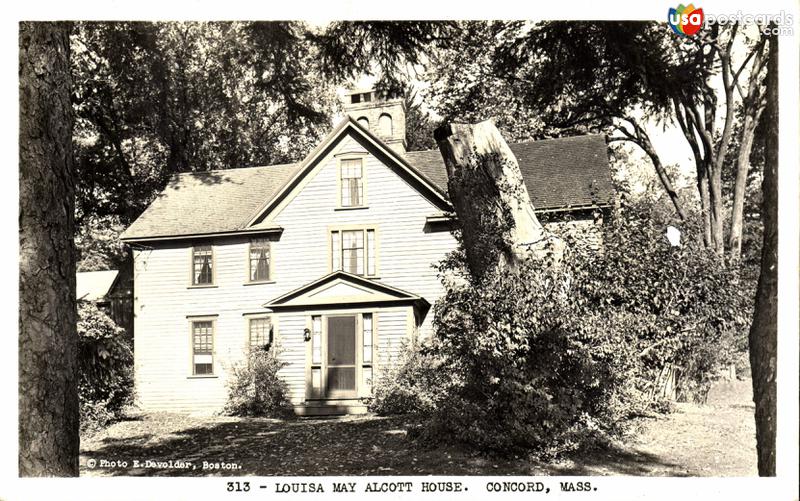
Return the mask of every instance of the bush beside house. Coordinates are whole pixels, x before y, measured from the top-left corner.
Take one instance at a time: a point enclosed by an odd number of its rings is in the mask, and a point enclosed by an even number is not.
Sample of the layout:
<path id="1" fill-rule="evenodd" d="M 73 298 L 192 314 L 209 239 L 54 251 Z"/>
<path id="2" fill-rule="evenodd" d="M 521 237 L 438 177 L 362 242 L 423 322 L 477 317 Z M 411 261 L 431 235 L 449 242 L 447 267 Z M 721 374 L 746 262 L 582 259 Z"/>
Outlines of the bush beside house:
<path id="1" fill-rule="evenodd" d="M 470 278 L 461 252 L 452 253 L 440 266 L 447 292 L 435 306 L 435 337 L 428 346 L 405 355 L 405 363 L 376 384 L 372 408 L 379 413 L 421 412 L 425 416 L 422 437 L 434 441 L 445 440 L 462 442 L 481 450 L 505 451 L 532 450 L 546 457 L 624 432 L 631 416 L 647 411 L 666 412 L 673 408 L 660 395 L 655 383 L 665 366 L 679 368 L 676 382 L 679 398 L 702 401 L 720 368 L 732 362 L 746 346 L 746 335 L 754 284 L 742 270 L 726 265 L 693 240 L 691 223 L 683 232 L 689 235 L 679 247 L 670 246 L 664 235 L 664 222 L 655 220 L 646 206 L 635 204 L 626 206 L 603 227 L 604 244 L 600 251 L 581 245 L 580 235 L 569 242 L 569 251 L 558 268 L 547 261 L 530 261 L 519 268 L 491 274 L 478 283 Z"/>
<path id="2" fill-rule="evenodd" d="M 228 383 L 228 400 L 223 412 L 228 415 L 239 416 L 286 417 L 293 415 L 288 386 L 278 375 L 279 370 L 288 364 L 279 358 L 280 348 L 274 343 L 265 347 L 260 346 L 249 349 L 244 361 L 231 367 L 232 376 Z"/>
<path id="3" fill-rule="evenodd" d="M 133 353 L 122 329 L 105 313 L 91 302 L 79 302 L 78 307 L 79 319 L 77 328 L 79 337 L 79 395 L 81 431 L 89 431 L 103 427 L 121 416 L 124 408 L 133 401 Z"/>

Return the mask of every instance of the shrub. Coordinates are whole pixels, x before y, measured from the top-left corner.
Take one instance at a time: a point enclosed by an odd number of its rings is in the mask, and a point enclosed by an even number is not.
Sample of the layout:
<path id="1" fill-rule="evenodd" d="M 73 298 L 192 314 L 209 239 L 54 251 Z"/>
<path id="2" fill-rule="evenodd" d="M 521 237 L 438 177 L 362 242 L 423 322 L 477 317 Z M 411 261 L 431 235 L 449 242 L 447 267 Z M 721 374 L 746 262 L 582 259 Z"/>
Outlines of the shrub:
<path id="1" fill-rule="evenodd" d="M 278 372 L 288 364 L 279 359 L 280 349 L 275 343 L 266 348 L 262 347 L 254 347 L 248 351 L 244 361 L 231 367 L 231 376 L 228 382 L 228 400 L 223 412 L 229 415 L 241 416 L 288 417 L 293 415 L 293 409 L 288 396 L 289 392 L 287 384 L 279 377 Z"/>
<path id="2" fill-rule="evenodd" d="M 440 406 L 432 413 L 427 434 L 428 438 L 449 437 L 483 450 L 510 451 L 521 449 L 555 452 L 576 446 L 591 435 L 615 432 L 629 407 L 630 359 L 625 341 L 617 331 L 577 329 L 565 321 L 569 315 L 569 295 L 564 268 L 552 268 L 541 262 L 529 262 L 516 270 L 488 274 L 479 286 L 469 282 L 449 287 L 444 297 L 435 306 L 436 349 L 445 362 L 442 370 L 456 381 L 448 390 L 447 405 Z"/>
<path id="3" fill-rule="evenodd" d="M 746 335 L 752 288 L 741 279 L 737 269 L 728 267 L 685 234 L 682 247 L 671 247 L 664 236 L 664 226 L 651 218 L 643 207 L 629 206 L 602 228 L 604 236 L 601 250 L 569 240 L 567 251 L 557 266 L 547 257 L 475 279 L 467 273 L 463 251 L 455 251 L 439 267 L 447 293 L 434 305 L 435 355 L 442 361 L 440 370 L 455 378 L 444 397 L 448 404 L 435 407 L 426 422 L 424 437 L 457 440 L 483 450 L 510 451 L 523 448 L 545 455 L 558 453 L 625 430 L 630 416 L 647 410 L 657 392 L 654 383 L 665 364 L 680 366 L 679 394 L 702 395 L 722 364 L 726 364 Z"/>
<path id="4" fill-rule="evenodd" d="M 704 248 L 699 238 L 701 225 L 691 220 L 683 229 L 682 245 L 671 247 L 665 240 L 665 222 L 654 218 L 648 204 L 632 204 L 617 212 L 603 228 L 603 247 L 601 252 L 591 252 L 573 245 L 577 251 L 571 263 L 574 276 L 575 319 L 590 312 L 616 323 L 627 317 L 629 321 L 620 323 L 619 327 L 627 330 L 642 365 L 635 375 L 639 388 L 651 395 L 656 393 L 652 385 L 665 364 L 674 364 L 680 369 L 676 383 L 679 397 L 685 400 L 701 401 L 722 367 L 736 360 L 747 348 L 747 335 L 755 289 L 755 274 L 746 269 L 726 263 Z"/>
<path id="5" fill-rule="evenodd" d="M 444 395 L 444 390 L 450 379 L 449 375 L 441 369 L 441 361 L 427 348 L 420 346 L 417 342 L 403 346 L 399 357 L 391 362 L 386 370 L 382 371 L 373 383 L 372 396 L 368 405 L 369 410 L 380 415 L 430 413 L 439 406 Z"/>
<path id="6" fill-rule="evenodd" d="M 117 326 L 111 318 L 93 304 L 81 302 L 78 307 L 79 318 L 77 327 L 79 338 L 79 396 L 81 423 L 81 430 L 95 429 L 105 426 L 120 417 L 125 406 L 131 403 L 133 398 L 133 355 L 129 344 L 124 335 L 124 330 Z"/>

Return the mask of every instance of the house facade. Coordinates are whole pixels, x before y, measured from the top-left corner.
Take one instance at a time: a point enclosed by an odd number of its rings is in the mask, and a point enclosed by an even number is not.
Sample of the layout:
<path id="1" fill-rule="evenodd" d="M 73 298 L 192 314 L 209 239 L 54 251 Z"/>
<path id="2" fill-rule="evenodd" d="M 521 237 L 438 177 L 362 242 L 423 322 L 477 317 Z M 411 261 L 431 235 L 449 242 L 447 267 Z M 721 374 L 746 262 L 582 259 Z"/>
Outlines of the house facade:
<path id="1" fill-rule="evenodd" d="M 450 230 L 445 168 L 438 151 L 405 152 L 405 113 L 401 100 L 378 100 L 372 91 L 349 93 L 345 109 L 348 115 L 301 163 L 178 175 L 121 237 L 132 246 L 134 258 L 135 385 L 140 407 L 149 410 L 212 412 L 222 409 L 227 397 L 227 377 L 251 346 L 278 343 L 287 366 L 279 373 L 288 385 L 298 415 L 365 411 L 361 398 L 370 396 L 372 379 L 397 359 L 406 341 L 432 334 L 432 306 L 444 291 L 433 266 L 457 246 Z M 512 144 L 537 211 L 592 221 L 588 214 L 609 207 L 614 199 L 604 138 L 600 135 Z"/>

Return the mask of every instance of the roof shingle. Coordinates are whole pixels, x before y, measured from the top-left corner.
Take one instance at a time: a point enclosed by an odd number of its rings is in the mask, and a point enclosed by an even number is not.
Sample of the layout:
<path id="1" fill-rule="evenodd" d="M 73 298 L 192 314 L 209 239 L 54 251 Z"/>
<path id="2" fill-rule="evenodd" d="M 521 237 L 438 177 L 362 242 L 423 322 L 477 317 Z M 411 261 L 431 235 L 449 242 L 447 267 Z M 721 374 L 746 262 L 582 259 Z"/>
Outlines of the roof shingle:
<path id="1" fill-rule="evenodd" d="M 517 160 L 533 205 L 537 210 L 584 206 L 593 204 L 604 205 L 610 203 L 614 196 L 614 192 L 609 165 L 605 137 L 601 135 L 586 135 L 572 137 L 515 143 L 509 145 Z M 446 193 L 447 187 L 447 175 L 443 160 L 438 149 L 418 152 L 409 152 L 405 155 L 408 162 L 419 170 Z"/>
<path id="2" fill-rule="evenodd" d="M 299 167 L 300 163 L 180 174 L 174 177 L 165 189 L 128 229 L 122 235 L 122 239 L 132 239 L 228 232 L 244 229 L 254 215 L 291 177 Z M 518 160 L 526 186 L 536 209 L 550 209 L 610 204 L 614 196 L 605 140 L 601 134 L 526 142 L 509 145 Z M 447 189 L 447 173 L 439 150 L 406 152 L 405 160 L 445 193 Z"/>

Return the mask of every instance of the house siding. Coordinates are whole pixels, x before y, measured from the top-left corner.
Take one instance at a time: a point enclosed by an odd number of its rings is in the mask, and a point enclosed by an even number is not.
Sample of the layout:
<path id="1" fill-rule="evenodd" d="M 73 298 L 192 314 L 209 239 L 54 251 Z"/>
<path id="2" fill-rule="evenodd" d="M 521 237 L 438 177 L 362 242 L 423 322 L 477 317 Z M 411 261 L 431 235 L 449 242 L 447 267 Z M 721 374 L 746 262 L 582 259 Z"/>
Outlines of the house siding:
<path id="1" fill-rule="evenodd" d="M 371 155 L 364 156 L 367 209 L 336 210 L 338 193 L 338 153 L 365 151 L 359 143 L 348 137 L 323 159 L 302 185 L 269 221 L 283 227 L 284 231 L 272 245 L 271 254 L 274 261 L 272 283 L 248 284 L 248 238 L 233 237 L 213 240 L 215 287 L 190 288 L 191 245 L 187 243 L 163 243 L 134 247 L 134 312 L 136 392 L 139 403 L 144 409 L 213 412 L 221 409 L 227 397 L 226 381 L 233 364 L 241 361 L 247 343 L 246 314 L 265 312 L 263 304 L 329 273 L 329 232 L 332 227 L 353 226 L 373 226 L 377 229 L 378 273 L 381 282 L 420 296 L 433 304 L 443 292 L 433 265 L 456 245 L 448 231 L 426 232 L 426 217 L 441 211 L 401 176 Z M 273 314 L 273 324 L 288 364 L 280 373 L 289 386 L 293 403 L 301 403 L 305 396 L 305 344 L 302 337 L 308 315 L 298 312 Z M 394 361 L 402 343 L 413 331 L 413 316 L 408 308 L 392 308 L 378 313 L 378 345 L 379 367 Z M 215 316 L 214 351 L 214 378 L 191 378 L 191 339 L 188 316 Z M 430 336 L 432 312 L 428 312 L 418 334 Z"/>
<path id="2" fill-rule="evenodd" d="M 329 232 L 331 228 L 353 226 L 373 226 L 377 229 L 379 266 L 378 275 L 381 282 L 421 296 L 433 304 L 444 292 L 433 266 L 457 245 L 449 231 L 426 232 L 426 217 L 441 211 L 404 179 L 374 156 L 368 155 L 364 160 L 367 208 L 336 210 L 337 196 L 338 155 L 364 151 L 360 144 L 348 135 L 320 164 L 309 176 L 307 183 L 270 221 L 285 228 L 277 251 L 276 278 L 280 283 L 302 284 L 330 272 L 329 263 Z M 430 335 L 432 315 L 428 313 L 420 329 L 422 335 Z M 284 259 L 291 259 L 303 266 L 280 266 Z"/>

